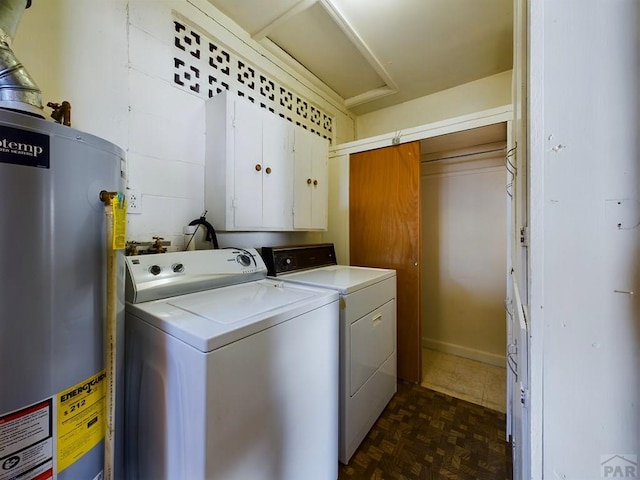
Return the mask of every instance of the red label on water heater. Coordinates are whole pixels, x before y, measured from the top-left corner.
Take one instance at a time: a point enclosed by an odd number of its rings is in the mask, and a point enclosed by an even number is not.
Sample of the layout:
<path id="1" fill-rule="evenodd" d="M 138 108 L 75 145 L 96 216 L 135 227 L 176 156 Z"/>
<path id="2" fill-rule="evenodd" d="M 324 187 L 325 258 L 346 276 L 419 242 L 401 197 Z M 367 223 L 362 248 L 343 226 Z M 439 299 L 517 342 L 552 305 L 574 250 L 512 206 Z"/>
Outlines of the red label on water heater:
<path id="1" fill-rule="evenodd" d="M 53 478 L 53 432 L 52 399 L 48 399 L 13 412 L 0 416 L 0 480 L 17 479 L 34 480 L 49 479 Z"/>
<path id="2" fill-rule="evenodd" d="M 0 126 L 0 163 L 6 163 L 41 168 L 50 168 L 50 138 L 48 135 L 26 130 L 5 126 Z"/>

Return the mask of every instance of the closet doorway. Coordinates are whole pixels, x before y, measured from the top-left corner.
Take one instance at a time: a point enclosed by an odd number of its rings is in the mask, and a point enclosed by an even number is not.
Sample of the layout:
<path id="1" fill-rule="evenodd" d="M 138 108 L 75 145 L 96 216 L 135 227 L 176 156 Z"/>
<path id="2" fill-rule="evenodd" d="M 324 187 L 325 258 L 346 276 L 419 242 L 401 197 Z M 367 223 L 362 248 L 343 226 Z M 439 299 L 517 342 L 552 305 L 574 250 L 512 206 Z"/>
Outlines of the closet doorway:
<path id="1" fill-rule="evenodd" d="M 507 340 L 504 303 L 506 289 L 508 174 L 505 165 L 507 131 L 506 122 L 422 140 L 421 145 L 422 273 L 421 310 L 423 359 L 422 384 L 432 389 L 504 412 L 506 408 L 506 383 L 505 352 Z"/>

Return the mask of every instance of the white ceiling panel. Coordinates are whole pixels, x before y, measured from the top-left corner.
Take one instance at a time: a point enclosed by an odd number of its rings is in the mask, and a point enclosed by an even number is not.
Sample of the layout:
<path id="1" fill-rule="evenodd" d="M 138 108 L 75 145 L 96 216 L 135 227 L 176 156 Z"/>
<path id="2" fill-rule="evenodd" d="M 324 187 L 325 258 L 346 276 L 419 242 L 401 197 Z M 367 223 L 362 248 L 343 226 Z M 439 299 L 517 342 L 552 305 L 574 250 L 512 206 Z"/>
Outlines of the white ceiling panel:
<path id="1" fill-rule="evenodd" d="M 290 19 L 272 32 L 267 37 L 276 44 L 345 99 L 357 96 L 371 90 L 385 87 L 386 83 L 377 73 L 372 66 L 326 11 L 319 2 L 310 8 Z"/>
<path id="2" fill-rule="evenodd" d="M 357 115 L 394 105 L 512 69 L 513 4 L 511 0 L 208 0 L 257 40 L 271 41 L 289 55 L 282 55 L 283 61 L 295 61 L 303 66 L 344 98 L 346 106 Z"/>
<path id="3" fill-rule="evenodd" d="M 301 3 L 306 3 L 299 0 L 209 0 L 210 3 L 240 26 L 244 30 L 253 36 Z"/>

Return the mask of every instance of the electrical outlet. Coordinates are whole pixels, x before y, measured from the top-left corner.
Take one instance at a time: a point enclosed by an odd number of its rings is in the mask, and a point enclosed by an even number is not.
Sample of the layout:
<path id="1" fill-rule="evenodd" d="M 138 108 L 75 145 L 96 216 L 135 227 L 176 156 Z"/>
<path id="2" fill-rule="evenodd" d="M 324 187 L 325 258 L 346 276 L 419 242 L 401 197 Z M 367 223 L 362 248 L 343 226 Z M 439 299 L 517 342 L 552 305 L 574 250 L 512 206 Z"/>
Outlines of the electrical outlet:
<path id="1" fill-rule="evenodd" d="M 127 213 L 132 214 L 141 214 L 141 195 L 139 191 L 131 189 L 127 189 L 126 192 L 127 209 Z"/>

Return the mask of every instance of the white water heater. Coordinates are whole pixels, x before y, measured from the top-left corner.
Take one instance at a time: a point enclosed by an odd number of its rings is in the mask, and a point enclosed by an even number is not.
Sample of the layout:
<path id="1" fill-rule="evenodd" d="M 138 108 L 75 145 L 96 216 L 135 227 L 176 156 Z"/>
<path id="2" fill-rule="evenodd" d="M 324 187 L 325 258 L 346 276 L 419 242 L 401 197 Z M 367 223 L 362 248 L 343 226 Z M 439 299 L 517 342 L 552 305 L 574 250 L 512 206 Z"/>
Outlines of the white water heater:
<path id="1" fill-rule="evenodd" d="M 106 219 L 100 191 L 123 191 L 124 154 L 121 149 L 104 140 L 65 126 L 21 113 L 0 110 L 0 480 L 23 479 L 95 480 L 102 478 L 104 465 L 105 407 L 108 381 L 105 368 L 106 264 Z M 124 254 L 118 252 L 117 343 L 124 346 Z M 122 388 L 116 388 L 116 425 L 115 478 L 121 478 L 122 454 Z M 118 353 L 115 382 L 118 387 L 122 380 L 123 358 Z"/>

